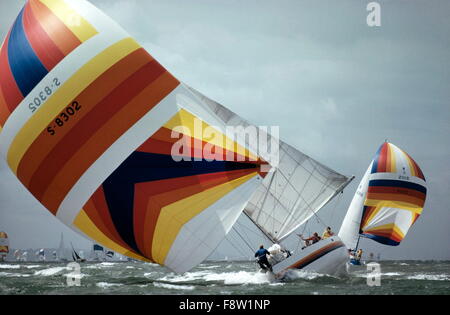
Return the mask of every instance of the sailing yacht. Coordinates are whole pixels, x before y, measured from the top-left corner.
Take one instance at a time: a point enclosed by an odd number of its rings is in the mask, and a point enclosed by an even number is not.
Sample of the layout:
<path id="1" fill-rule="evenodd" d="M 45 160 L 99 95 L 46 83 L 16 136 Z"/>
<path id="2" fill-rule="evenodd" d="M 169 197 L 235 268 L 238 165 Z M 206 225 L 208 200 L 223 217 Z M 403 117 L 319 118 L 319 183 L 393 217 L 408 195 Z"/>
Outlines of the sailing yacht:
<path id="1" fill-rule="evenodd" d="M 358 251 L 361 237 L 367 238 L 387 246 L 398 246 L 405 237 L 409 229 L 418 219 L 424 207 L 427 191 L 427 187 L 424 175 L 417 163 L 403 150 L 391 143 L 385 142 L 380 147 L 365 173 L 352 200 L 338 235 L 349 249 L 354 253 Z M 351 266 L 361 263 L 356 259 L 351 259 L 347 265 L 347 269 L 352 270 Z"/>
<path id="2" fill-rule="evenodd" d="M 71 242 L 72 252 L 72 260 L 76 262 L 86 262 L 86 259 L 82 257 L 81 252 L 80 250 L 80 254 L 78 253 L 77 252 L 74 248 L 72 243 Z"/>
<path id="3" fill-rule="evenodd" d="M 340 174 L 310 157 L 288 144 L 280 140 L 279 145 L 279 163 L 271 169 L 245 207 L 243 212 L 263 234 L 268 242 L 280 245 L 286 254 L 289 250 L 284 248 L 283 243 L 299 227 L 305 223 L 342 191 L 355 178 Z M 340 273 L 342 267 L 348 258 L 347 249 L 338 236 L 334 236 L 314 244 L 286 255 L 283 260 L 276 263 L 272 266 L 274 275 L 281 278 L 289 268 L 302 269 L 331 274 Z M 210 99 L 191 87 L 187 88 L 205 104 L 229 126 L 251 126 L 251 124 L 224 106 Z M 249 138 L 246 143 L 251 149 L 258 140 Z M 260 128 L 258 133 L 265 133 Z"/>

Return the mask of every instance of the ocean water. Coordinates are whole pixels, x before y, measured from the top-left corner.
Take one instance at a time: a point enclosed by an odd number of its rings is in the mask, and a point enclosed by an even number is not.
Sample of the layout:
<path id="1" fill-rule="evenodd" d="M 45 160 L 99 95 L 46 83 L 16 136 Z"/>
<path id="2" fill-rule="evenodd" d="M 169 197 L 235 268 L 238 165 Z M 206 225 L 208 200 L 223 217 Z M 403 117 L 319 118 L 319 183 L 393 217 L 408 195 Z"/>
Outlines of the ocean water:
<path id="1" fill-rule="evenodd" d="M 139 262 L 92 262 L 80 263 L 79 272 L 75 272 L 65 263 L 39 263 L 35 262 L 25 263 L 0 263 L 0 295 L 15 295 L 78 294 L 85 295 L 90 294 L 185 295 L 321 295 L 374 294 L 378 295 L 405 294 L 450 294 L 450 261 L 441 262 L 403 261 L 381 261 L 379 272 L 375 274 L 364 266 L 345 275 L 338 277 L 303 271 L 292 271 L 282 280 L 275 280 L 267 274 L 259 273 L 255 262 L 207 262 L 184 274 L 176 274 L 159 265 Z M 368 278 L 372 279 L 374 276 L 379 277 L 379 285 L 368 286 Z"/>

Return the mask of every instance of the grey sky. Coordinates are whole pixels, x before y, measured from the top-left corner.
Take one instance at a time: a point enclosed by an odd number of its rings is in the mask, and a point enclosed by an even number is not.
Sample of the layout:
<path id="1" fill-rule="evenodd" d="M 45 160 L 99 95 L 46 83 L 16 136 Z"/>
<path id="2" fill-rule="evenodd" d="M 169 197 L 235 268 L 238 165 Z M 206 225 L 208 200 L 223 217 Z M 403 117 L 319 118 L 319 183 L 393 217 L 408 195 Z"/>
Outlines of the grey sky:
<path id="1" fill-rule="evenodd" d="M 450 1 L 381 1 L 381 27 L 371 28 L 366 25 L 366 6 L 370 1 L 353 0 L 339 1 L 312 0 L 308 1 L 230 0 L 173 0 L 135 1 L 91 0 L 101 9 L 118 22 L 161 63 L 178 78 L 257 125 L 279 125 L 281 138 L 340 173 L 357 176 L 346 190 L 338 205 L 332 204 L 320 213 L 322 219 L 338 230 L 357 185 L 378 147 L 386 138 L 409 153 L 420 165 L 427 179 L 429 191 L 424 212 L 400 246 L 392 248 L 364 240 L 363 247 L 381 253 L 384 258 L 407 259 L 450 259 L 450 144 L 450 24 L 448 20 Z M 72 232 L 40 206 L 12 175 L 2 160 L 0 167 L 0 230 L 6 230 L 11 238 L 11 247 L 57 247 L 61 230 L 77 247 L 87 247 L 91 243 Z M 0 0 L 0 37 L 4 37 L 25 1 Z M 226 241 L 218 251 L 229 253 L 229 257 L 240 256 Z M 310 230 L 322 228 L 311 223 Z M 295 248 L 297 240 L 290 241 Z"/>

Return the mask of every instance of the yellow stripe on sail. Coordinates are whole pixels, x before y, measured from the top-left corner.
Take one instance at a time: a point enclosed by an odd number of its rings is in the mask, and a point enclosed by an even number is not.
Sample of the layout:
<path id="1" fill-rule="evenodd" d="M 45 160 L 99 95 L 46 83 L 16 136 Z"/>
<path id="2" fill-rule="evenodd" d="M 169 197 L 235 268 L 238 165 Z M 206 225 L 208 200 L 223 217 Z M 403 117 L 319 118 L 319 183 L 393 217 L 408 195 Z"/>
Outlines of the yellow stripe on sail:
<path id="1" fill-rule="evenodd" d="M 100 231 L 87 215 L 82 209 L 74 221 L 74 225 L 93 240 L 118 253 L 125 255 L 129 257 L 145 261 L 150 262 L 150 260 L 142 256 L 136 254 L 126 249 L 119 245 L 115 242 L 108 238 L 105 234 Z"/>
<path id="2" fill-rule="evenodd" d="M 397 169 L 396 164 L 396 154 L 395 149 L 391 144 L 387 144 L 389 145 L 390 157 L 390 164 L 391 168 L 390 171 L 391 173 L 395 173 L 397 172 L 396 169 Z"/>
<path id="3" fill-rule="evenodd" d="M 253 161 L 257 161 L 257 156 L 231 139 L 230 139 L 221 132 L 195 116 L 189 112 L 183 109 L 181 109 L 177 114 L 164 125 L 164 127 L 172 130 L 179 126 L 186 128 L 191 132 L 190 136 L 194 138 L 203 140 L 213 145 L 218 146 L 233 152 L 236 152 L 243 155 Z M 203 133 L 206 128 L 208 128 L 217 135 L 221 135 L 219 137 L 215 137 L 211 139 L 200 139 L 203 137 Z M 197 121 L 197 126 L 196 123 L 196 119 Z"/>
<path id="4" fill-rule="evenodd" d="M 366 230 L 363 230 L 363 232 L 369 233 L 378 232 L 393 233 L 390 231 L 395 231 L 393 232 L 401 237 L 402 240 L 405 236 L 405 235 L 398 227 L 395 223 L 389 223 L 391 224 L 387 224 L 374 227 L 371 228 Z"/>
<path id="5" fill-rule="evenodd" d="M 207 190 L 184 199 L 180 200 L 161 209 L 160 215 L 158 219 L 152 243 L 152 257 L 154 261 L 163 265 L 167 255 L 178 234 L 184 225 L 194 217 L 213 204 L 230 192 L 257 175 L 256 172 L 250 174 L 229 182 Z"/>
<path id="6" fill-rule="evenodd" d="M 398 148 L 403 156 L 403 157 L 406 161 L 408 165 L 410 171 L 410 175 L 412 176 L 416 176 L 417 177 L 414 166 L 411 160 L 411 159 L 406 152 L 399 148 Z"/>
<path id="7" fill-rule="evenodd" d="M 386 201 L 374 200 L 370 199 L 372 200 L 366 200 L 365 203 L 366 206 L 373 206 L 379 208 L 376 211 L 384 207 L 389 208 L 393 208 L 407 210 L 419 214 L 422 212 L 423 208 L 412 204 L 400 201 Z"/>
<path id="8" fill-rule="evenodd" d="M 14 173 L 17 174 L 17 169 L 21 159 L 33 142 L 39 135 L 58 114 L 78 95 L 92 82 L 114 64 L 132 52 L 140 48 L 139 44 L 131 38 L 126 38 L 112 45 L 99 54 L 88 62 L 82 67 L 59 88 L 26 123 L 17 134 L 12 142 L 8 152 L 7 159 L 9 165 Z"/>
<path id="9" fill-rule="evenodd" d="M 366 220 L 365 219 L 363 223 L 365 223 L 364 226 L 364 227 L 369 225 L 372 220 L 376 215 L 379 212 L 380 208 L 375 207 L 370 214 L 370 215 Z"/>
<path id="10" fill-rule="evenodd" d="M 87 21 L 79 14 L 62 0 L 39 0 L 44 4 L 68 27 L 81 42 L 84 42 L 98 33 L 96 29 Z"/>

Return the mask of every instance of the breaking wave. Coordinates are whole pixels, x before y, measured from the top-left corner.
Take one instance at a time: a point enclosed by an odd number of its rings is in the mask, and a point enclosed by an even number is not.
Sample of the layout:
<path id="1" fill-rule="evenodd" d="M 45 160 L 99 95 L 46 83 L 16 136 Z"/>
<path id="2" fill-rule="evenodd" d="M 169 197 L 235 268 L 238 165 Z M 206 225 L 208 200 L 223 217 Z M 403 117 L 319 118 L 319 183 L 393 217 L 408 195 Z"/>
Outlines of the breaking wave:
<path id="1" fill-rule="evenodd" d="M 445 274 L 431 275 L 433 274 L 417 274 L 419 275 L 408 276 L 407 279 L 412 280 L 423 280 L 442 281 L 446 281 L 450 280 L 450 276 Z"/>
<path id="2" fill-rule="evenodd" d="M 195 288 L 195 286 L 189 285 L 176 285 L 156 282 L 152 284 L 156 287 L 158 287 L 167 289 L 182 290 L 194 290 Z"/>
<path id="3" fill-rule="evenodd" d="M 4 264 L 0 264 L 0 269 L 20 269 L 21 266 L 19 265 L 12 265 Z"/>
<path id="4" fill-rule="evenodd" d="M 270 283 L 275 281 L 272 275 L 258 272 L 239 271 L 235 272 L 230 272 L 216 273 L 206 270 L 208 271 L 204 271 L 188 272 L 182 275 L 173 274 L 163 277 L 159 279 L 161 281 L 177 283 L 186 282 L 204 281 L 209 282 L 220 282 L 226 285 L 236 285 L 257 284 Z"/>
<path id="5" fill-rule="evenodd" d="M 57 274 L 68 269 L 65 267 L 53 267 L 51 268 L 45 269 L 37 271 L 33 274 L 36 276 L 52 276 Z"/>
<path id="6" fill-rule="evenodd" d="M 96 282 L 96 286 L 101 288 L 104 289 L 108 288 L 113 287 L 123 286 L 123 284 L 112 283 L 102 282 L 98 282 L 97 284 Z"/>

